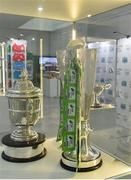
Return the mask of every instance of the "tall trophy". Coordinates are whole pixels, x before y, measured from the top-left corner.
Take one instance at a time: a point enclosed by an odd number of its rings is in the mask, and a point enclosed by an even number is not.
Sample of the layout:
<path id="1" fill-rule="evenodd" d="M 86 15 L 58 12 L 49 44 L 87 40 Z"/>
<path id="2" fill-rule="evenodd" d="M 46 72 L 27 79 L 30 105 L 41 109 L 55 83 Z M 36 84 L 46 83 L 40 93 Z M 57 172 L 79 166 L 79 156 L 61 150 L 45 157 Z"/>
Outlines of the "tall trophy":
<path id="1" fill-rule="evenodd" d="M 17 80 L 13 87 L 13 88 L 8 89 L 7 95 L 8 99 L 9 113 L 9 117 L 12 123 L 15 127 L 12 133 L 7 135 L 2 138 L 2 142 L 4 149 L 2 153 L 2 158 L 8 161 L 13 162 L 28 162 L 37 160 L 45 156 L 46 154 L 46 150 L 44 147 L 45 135 L 41 133 L 37 133 L 33 128 L 33 127 L 40 119 L 40 98 L 42 94 L 41 93 L 39 88 L 35 87 L 34 87 L 33 83 L 29 80 L 28 81 L 28 76 L 27 71 L 23 70 L 21 77 L 21 79 Z"/>
<path id="2" fill-rule="evenodd" d="M 60 102 L 60 123 L 57 138 L 58 141 L 61 141 L 62 145 L 61 144 L 62 150 L 62 157 L 60 163 L 62 167 L 68 170 L 82 172 L 94 170 L 98 168 L 102 165 L 102 161 L 100 152 L 99 152 L 90 145 L 90 132 L 92 131 L 90 127 L 89 121 L 90 107 L 92 103 L 93 97 L 93 90 L 95 77 L 96 55 L 96 50 L 90 50 L 85 48 L 85 41 L 82 39 L 77 39 L 72 41 L 68 45 L 67 50 L 63 52 L 57 52 L 57 56 L 60 68 L 61 91 Z"/>
<path id="3" fill-rule="evenodd" d="M 102 104 L 99 102 L 98 98 L 102 93 L 103 91 L 109 89 L 111 86 L 111 84 L 96 84 L 94 87 L 94 97 L 93 104 L 90 106 L 94 108 L 98 108 L 102 107 Z"/>

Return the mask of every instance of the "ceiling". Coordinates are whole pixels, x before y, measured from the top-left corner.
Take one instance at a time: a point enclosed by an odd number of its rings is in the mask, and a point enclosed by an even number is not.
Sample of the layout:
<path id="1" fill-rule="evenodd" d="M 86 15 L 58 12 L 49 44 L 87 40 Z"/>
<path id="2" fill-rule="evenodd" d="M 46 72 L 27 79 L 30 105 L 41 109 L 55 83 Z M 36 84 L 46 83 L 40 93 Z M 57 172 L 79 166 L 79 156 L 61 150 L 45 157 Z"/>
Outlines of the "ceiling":
<path id="1" fill-rule="evenodd" d="M 88 24 L 88 34 L 89 36 L 98 37 L 108 38 L 117 39 L 129 36 L 131 36 L 131 3 L 130 5 L 121 7 L 108 12 L 102 13 L 96 16 L 93 16 L 89 18 L 85 18 L 77 22 Z M 113 33 L 116 32 L 118 33 Z"/>
<path id="2" fill-rule="evenodd" d="M 5 14 L 0 13 L 0 29 L 3 28 L 3 29 L 7 28 L 9 29 L 13 29 L 20 28 L 18 27 L 24 24 L 31 19 L 32 19 L 32 17 L 26 16 L 19 16 L 15 15 Z"/>
<path id="3" fill-rule="evenodd" d="M 76 22 L 85 23 L 89 25 L 86 28 L 88 31 L 88 36 L 94 37 L 113 38 L 118 38 L 122 36 L 123 38 L 123 35 L 113 33 L 114 31 L 118 31 L 123 33 L 126 34 L 131 35 L 131 4 L 120 7 L 121 8 L 116 8 L 110 11 L 104 12 L 106 13 L 101 13 L 95 16 L 93 16 L 89 18 L 84 18 Z M 14 33 L 17 36 L 21 35 L 19 34 L 29 35 L 29 34 L 34 32 L 34 31 L 31 30 L 40 31 L 47 31 L 49 32 L 69 26 L 72 24 L 72 21 L 59 20 L 43 18 L 34 17 L 28 16 L 24 16 L 16 15 L 12 14 L 0 13 L 0 38 L 3 37 L 14 37 Z M 83 34 L 85 33 L 85 29 L 83 29 Z M 84 28 L 86 27 L 84 26 L 82 27 Z M 5 1 L 7 0 L 2 0 Z"/>
<path id="4" fill-rule="evenodd" d="M 5 13 L 19 15 L 37 17 L 52 19 L 61 20 L 71 21 L 75 21 L 83 18 L 88 16 L 88 14 L 90 14 L 95 15 L 112 9 L 131 3 L 131 0 L 20 0 L 0 0 L 0 11 L 1 13 Z M 38 12 L 37 7 L 39 6 L 43 6 L 44 10 L 42 12 Z"/>
<path id="5" fill-rule="evenodd" d="M 55 31 L 55 30 L 63 28 L 68 26 L 72 24 L 72 22 L 66 21 L 55 20 L 40 18 L 36 18 L 28 16 L 21 16 L 17 15 L 7 14 L 0 13 L 0 32 L 5 29 L 11 30 L 12 29 L 19 29 L 23 30 L 24 29 L 28 30 L 45 31 Z"/>
<path id="6" fill-rule="evenodd" d="M 32 18 L 32 19 L 25 23 L 21 26 L 18 28 L 21 29 L 33 30 L 44 31 L 55 31 L 55 30 L 63 28 L 68 26 L 72 24 L 72 22 L 68 22 L 55 20 L 46 19 L 38 18 Z"/>

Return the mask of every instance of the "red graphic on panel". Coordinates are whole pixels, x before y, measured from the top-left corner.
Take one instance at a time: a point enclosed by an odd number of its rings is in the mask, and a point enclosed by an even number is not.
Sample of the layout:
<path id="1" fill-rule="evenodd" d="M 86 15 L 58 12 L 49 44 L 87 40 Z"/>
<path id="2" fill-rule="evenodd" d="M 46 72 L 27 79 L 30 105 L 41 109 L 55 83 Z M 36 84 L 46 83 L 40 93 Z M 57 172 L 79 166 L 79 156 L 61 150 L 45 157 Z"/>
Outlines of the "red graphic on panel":
<path id="1" fill-rule="evenodd" d="M 21 53 L 18 54 L 16 53 L 14 54 L 12 59 L 14 60 L 12 61 L 24 61 L 25 59 L 25 54 L 19 54 Z"/>
<path id="2" fill-rule="evenodd" d="M 12 47 L 12 50 L 15 52 L 21 52 L 25 51 L 25 47 L 24 44 L 18 44 L 14 43 Z"/>

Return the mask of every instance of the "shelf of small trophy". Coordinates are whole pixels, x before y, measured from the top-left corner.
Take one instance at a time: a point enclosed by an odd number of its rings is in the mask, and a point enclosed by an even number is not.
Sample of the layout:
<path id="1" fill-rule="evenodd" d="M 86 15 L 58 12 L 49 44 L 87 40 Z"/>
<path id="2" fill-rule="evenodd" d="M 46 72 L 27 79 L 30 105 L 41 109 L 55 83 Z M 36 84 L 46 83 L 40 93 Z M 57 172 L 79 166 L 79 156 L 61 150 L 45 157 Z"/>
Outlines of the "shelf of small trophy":
<path id="1" fill-rule="evenodd" d="M 115 108 L 115 106 L 111 104 L 101 104 L 101 106 L 99 107 L 91 107 L 91 110 L 100 110 L 103 109 L 101 110 L 106 109 L 111 109 Z"/>

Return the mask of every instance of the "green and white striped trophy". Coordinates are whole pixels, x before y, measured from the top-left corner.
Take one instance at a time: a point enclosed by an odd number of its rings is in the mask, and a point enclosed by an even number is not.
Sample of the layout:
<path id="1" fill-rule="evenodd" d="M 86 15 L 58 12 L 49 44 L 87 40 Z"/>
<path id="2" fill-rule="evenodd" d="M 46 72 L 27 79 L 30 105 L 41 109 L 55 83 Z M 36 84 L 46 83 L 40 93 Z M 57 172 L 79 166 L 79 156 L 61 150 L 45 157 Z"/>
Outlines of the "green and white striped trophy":
<path id="1" fill-rule="evenodd" d="M 100 152 L 99 152 L 90 145 L 90 132 L 93 130 L 90 128 L 89 119 L 90 109 L 93 99 L 93 90 L 95 78 L 96 56 L 96 49 L 90 49 L 85 48 L 85 43 L 84 39 L 77 39 L 71 41 L 68 45 L 66 51 L 61 52 L 59 51 L 57 52 L 57 56 L 59 64 L 60 70 L 61 91 L 60 96 L 60 123 L 57 138 L 57 140 L 62 142 L 62 157 L 60 163 L 62 167 L 68 170 L 82 172 L 94 170 L 98 168 L 102 165 L 102 161 Z"/>

